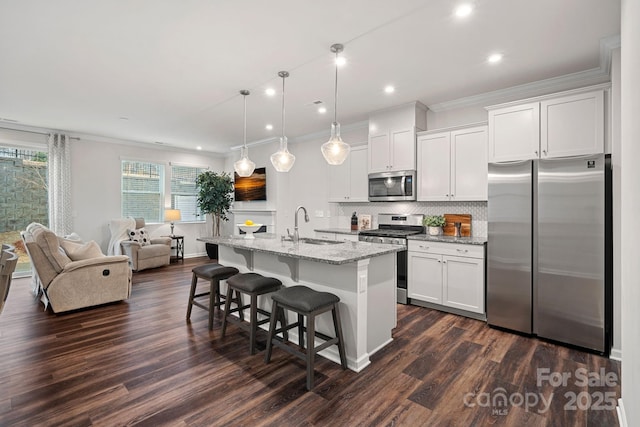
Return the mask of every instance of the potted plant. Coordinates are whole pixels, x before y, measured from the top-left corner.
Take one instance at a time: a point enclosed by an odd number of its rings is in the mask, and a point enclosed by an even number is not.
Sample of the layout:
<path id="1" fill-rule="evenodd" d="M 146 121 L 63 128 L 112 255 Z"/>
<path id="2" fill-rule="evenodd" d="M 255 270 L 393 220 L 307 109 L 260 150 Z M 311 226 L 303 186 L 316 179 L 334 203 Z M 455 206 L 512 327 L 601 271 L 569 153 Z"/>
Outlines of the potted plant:
<path id="1" fill-rule="evenodd" d="M 211 215 L 212 225 L 212 236 L 216 237 L 220 235 L 220 225 L 222 221 L 228 220 L 227 213 L 231 206 L 233 190 L 233 181 L 230 175 L 226 172 L 218 173 L 211 171 L 205 171 L 197 176 L 196 181 L 196 186 L 198 190 L 197 202 L 198 206 L 202 213 Z M 217 245 L 207 244 L 207 252 L 210 258 L 217 259 Z"/>
<path id="2" fill-rule="evenodd" d="M 429 235 L 441 235 L 443 230 L 442 228 L 446 222 L 444 216 L 438 215 L 432 215 L 426 216 L 423 220 L 423 225 L 427 227 Z"/>

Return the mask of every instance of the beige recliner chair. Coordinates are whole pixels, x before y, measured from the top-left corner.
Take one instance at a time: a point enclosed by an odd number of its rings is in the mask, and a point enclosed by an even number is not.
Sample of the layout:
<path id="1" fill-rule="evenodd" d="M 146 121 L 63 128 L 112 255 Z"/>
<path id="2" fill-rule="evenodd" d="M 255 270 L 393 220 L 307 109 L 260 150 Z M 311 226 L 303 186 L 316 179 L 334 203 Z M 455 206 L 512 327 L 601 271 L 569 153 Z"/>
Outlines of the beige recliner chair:
<path id="1" fill-rule="evenodd" d="M 96 242 L 70 241 L 60 238 L 49 229 L 38 223 L 31 223 L 21 234 L 36 274 L 38 283 L 37 291 L 41 293 L 41 299 L 45 305 L 51 304 L 52 310 L 57 313 L 128 299 L 131 292 L 131 273 L 126 256 L 104 256 Z"/>
<path id="2" fill-rule="evenodd" d="M 109 254 L 123 254 L 129 257 L 131 269 L 135 271 L 164 266 L 170 264 L 171 246 L 171 238 L 167 237 L 148 238 L 144 239 L 138 235 L 133 238 L 137 240 L 130 240 L 129 231 L 145 229 L 145 222 L 143 218 L 124 218 L 110 221 L 109 227 L 111 234 L 111 240 L 109 246 Z"/>

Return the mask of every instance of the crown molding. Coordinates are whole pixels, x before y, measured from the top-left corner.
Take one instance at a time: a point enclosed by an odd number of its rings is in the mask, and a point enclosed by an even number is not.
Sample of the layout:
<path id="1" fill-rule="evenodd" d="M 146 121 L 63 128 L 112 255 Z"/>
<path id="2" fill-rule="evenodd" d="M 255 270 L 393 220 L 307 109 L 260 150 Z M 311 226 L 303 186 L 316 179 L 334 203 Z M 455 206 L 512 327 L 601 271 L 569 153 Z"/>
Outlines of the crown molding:
<path id="1" fill-rule="evenodd" d="M 453 100 L 435 104 L 427 105 L 430 110 L 436 112 L 468 107 L 492 105 L 514 99 L 529 98 L 535 96 L 587 86 L 610 82 L 612 52 L 621 46 L 620 35 L 608 37 L 600 40 L 600 66 L 596 68 L 533 82 Z"/>

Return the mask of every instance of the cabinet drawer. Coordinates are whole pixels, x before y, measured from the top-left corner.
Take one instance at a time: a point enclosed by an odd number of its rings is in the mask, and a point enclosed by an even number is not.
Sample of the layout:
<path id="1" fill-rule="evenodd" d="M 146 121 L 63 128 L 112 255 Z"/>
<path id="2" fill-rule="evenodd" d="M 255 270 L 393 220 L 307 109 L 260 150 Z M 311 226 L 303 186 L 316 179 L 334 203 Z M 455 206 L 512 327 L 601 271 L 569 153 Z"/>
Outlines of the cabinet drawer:
<path id="1" fill-rule="evenodd" d="M 476 258 L 484 258 L 484 247 L 480 245 L 475 245 L 426 241 L 409 240 L 408 245 L 408 250 L 411 251 L 440 254 L 444 255 L 457 256 Z"/>
<path id="2" fill-rule="evenodd" d="M 319 239 L 328 240 L 336 240 L 336 235 L 335 233 L 323 232 L 315 232 L 315 237 Z"/>

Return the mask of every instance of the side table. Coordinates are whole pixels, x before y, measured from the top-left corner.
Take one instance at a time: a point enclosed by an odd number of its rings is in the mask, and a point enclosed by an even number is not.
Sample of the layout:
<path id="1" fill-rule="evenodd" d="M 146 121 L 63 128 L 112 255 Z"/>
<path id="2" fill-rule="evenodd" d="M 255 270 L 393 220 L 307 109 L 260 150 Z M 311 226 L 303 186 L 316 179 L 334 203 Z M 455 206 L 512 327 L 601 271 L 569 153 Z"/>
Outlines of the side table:
<path id="1" fill-rule="evenodd" d="M 168 237 L 172 239 L 172 244 L 171 248 L 173 252 L 174 249 L 176 254 L 171 256 L 171 262 L 176 261 L 184 261 L 184 235 L 168 235 L 162 237 Z"/>

